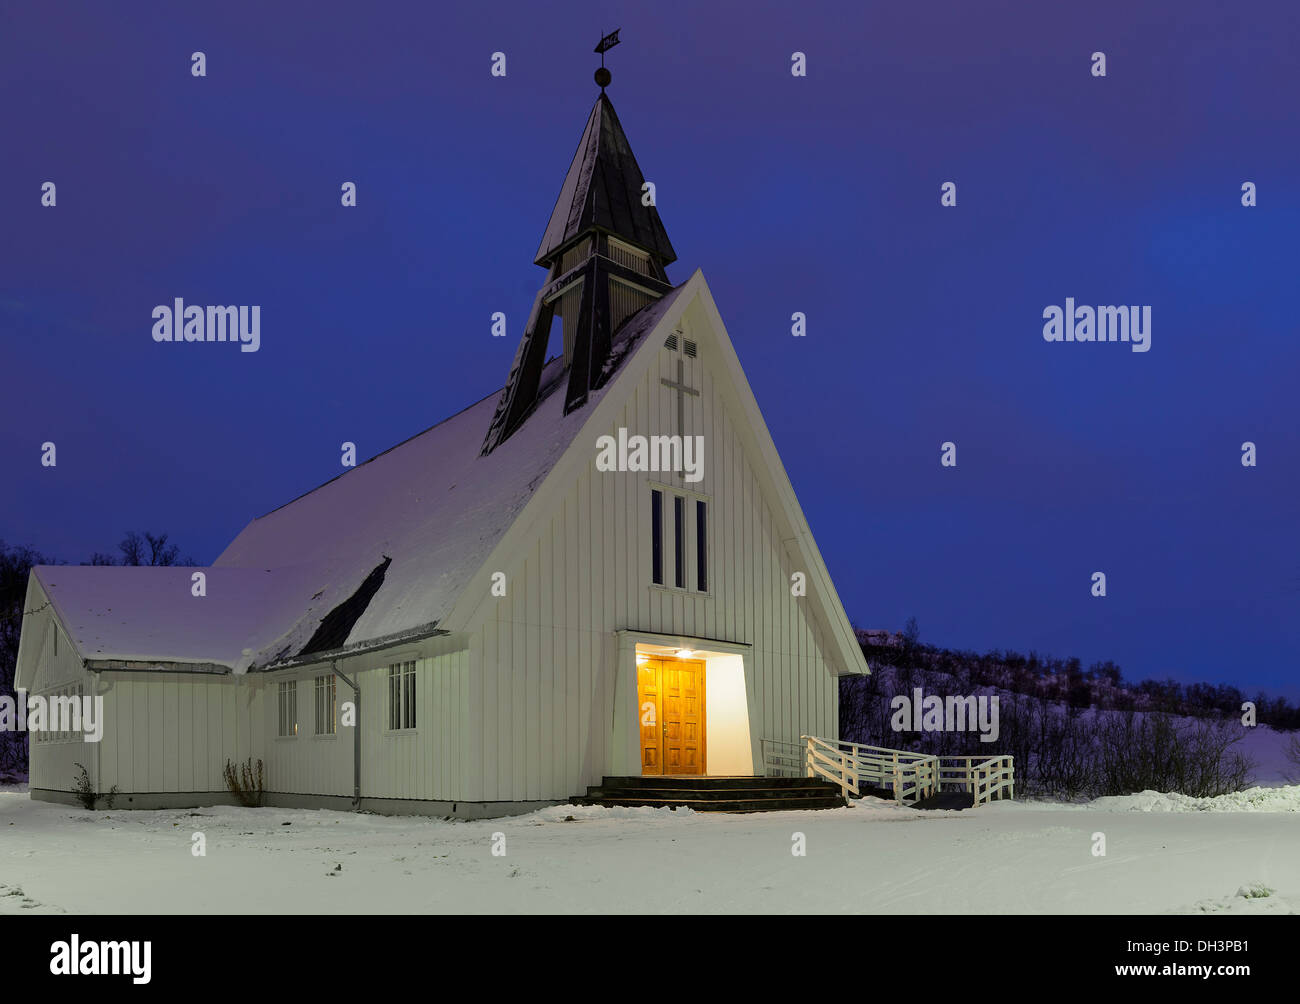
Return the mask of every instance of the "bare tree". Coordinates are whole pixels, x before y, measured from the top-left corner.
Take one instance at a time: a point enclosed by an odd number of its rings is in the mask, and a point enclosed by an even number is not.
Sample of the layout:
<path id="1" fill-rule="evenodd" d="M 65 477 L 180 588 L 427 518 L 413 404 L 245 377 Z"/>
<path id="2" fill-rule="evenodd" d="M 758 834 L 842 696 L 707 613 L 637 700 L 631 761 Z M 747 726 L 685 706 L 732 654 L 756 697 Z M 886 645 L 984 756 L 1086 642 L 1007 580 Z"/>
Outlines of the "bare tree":
<path id="1" fill-rule="evenodd" d="M 194 565 L 193 559 L 188 558 L 181 559 L 178 546 L 168 543 L 168 534 L 139 533 L 135 531 L 129 531 L 119 545 L 122 556 L 120 564 L 130 566 L 159 566 Z M 106 564 L 112 561 L 101 560 L 104 556 L 97 554 L 92 557 L 91 564 Z"/>
<path id="2" fill-rule="evenodd" d="M 1300 784 L 1300 731 L 1291 734 L 1284 752 L 1285 758 L 1294 769 L 1294 773 L 1287 772 L 1287 780 L 1295 784 Z"/>
<path id="3" fill-rule="evenodd" d="M 27 547 L 7 547 L 0 540 L 0 696 L 16 698 L 14 686 L 17 654 L 29 573 L 33 565 L 50 563 L 48 558 Z M 18 777 L 25 773 L 27 768 L 27 737 L 25 732 L 5 731 L 0 733 L 0 779 L 11 776 Z"/>

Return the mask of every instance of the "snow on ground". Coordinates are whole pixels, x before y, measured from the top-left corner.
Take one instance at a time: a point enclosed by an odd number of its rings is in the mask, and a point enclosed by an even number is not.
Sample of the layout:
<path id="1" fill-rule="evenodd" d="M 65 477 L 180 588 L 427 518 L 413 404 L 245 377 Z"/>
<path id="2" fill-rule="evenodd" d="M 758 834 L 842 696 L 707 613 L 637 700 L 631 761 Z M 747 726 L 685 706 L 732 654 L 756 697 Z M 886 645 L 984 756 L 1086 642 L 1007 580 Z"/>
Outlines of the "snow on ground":
<path id="1" fill-rule="evenodd" d="M 467 822 L 324 811 L 214 807 L 191 810 L 93 812 L 31 800 L 24 792 L 0 791 L 0 913 L 517 912 L 716 913 L 1300 913 L 1300 785 L 1267 800 L 1230 795 L 1219 812 L 1181 797 L 1148 793 L 1080 805 L 1008 801 L 961 812 L 921 812 L 869 797 L 845 809 L 732 816 L 684 811 L 560 806 L 519 817 Z M 1107 856 L 1093 857 L 1094 833 L 1106 834 Z M 206 837 L 206 857 L 190 854 L 195 832 Z M 806 856 L 791 854 L 797 832 L 806 838 Z M 494 833 L 504 836 L 505 855 L 493 856 Z M 1167 811 L 1151 811 L 1161 798 Z"/>
<path id="2" fill-rule="evenodd" d="M 1097 798 L 1091 805 L 1097 808 L 1112 811 L 1167 812 L 1300 812 L 1300 785 L 1275 787 L 1253 787 L 1246 790 L 1212 798 L 1198 798 L 1177 792 L 1163 793 L 1148 790 L 1132 795 Z"/>

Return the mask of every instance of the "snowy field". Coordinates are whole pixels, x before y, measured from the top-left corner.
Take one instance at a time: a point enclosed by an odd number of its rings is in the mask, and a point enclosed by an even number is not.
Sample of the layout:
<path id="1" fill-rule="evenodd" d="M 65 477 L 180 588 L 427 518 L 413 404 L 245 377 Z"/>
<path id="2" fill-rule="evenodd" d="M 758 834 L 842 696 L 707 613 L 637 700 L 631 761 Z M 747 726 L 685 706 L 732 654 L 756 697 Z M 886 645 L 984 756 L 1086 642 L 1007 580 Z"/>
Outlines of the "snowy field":
<path id="1" fill-rule="evenodd" d="M 219 807 L 196 810 L 96 812 L 32 801 L 23 790 L 0 790 L 0 913 L 519 912 L 746 913 L 1300 913 L 1300 786 L 1267 788 L 1206 800 L 1147 793 L 1074 806 L 1039 802 L 1004 802 L 962 812 L 919 812 L 869 798 L 845 809 L 732 816 L 665 810 L 559 806 L 519 818 L 471 822 L 316 811 Z M 205 835 L 206 856 L 191 854 L 194 833 Z M 1106 856 L 1092 855 L 1095 833 L 1105 834 Z M 806 838 L 806 856 L 791 854 L 797 832 Z M 494 834 L 504 834 L 504 856 L 493 856 Z"/>

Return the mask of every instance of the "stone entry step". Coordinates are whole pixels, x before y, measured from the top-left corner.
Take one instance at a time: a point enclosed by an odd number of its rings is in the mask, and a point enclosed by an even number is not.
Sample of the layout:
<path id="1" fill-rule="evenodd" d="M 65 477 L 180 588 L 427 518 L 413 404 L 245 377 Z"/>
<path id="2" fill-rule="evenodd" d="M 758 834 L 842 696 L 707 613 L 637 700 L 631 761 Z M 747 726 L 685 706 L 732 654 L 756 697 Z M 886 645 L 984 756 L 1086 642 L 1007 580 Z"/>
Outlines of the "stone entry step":
<path id="1" fill-rule="evenodd" d="M 817 778 L 763 777 L 628 776 L 624 777 L 605 777 L 600 785 L 589 787 L 586 795 L 572 800 L 574 804 L 587 805 L 671 807 L 686 806 L 696 811 L 747 812 L 803 810 L 838 808 L 847 804 L 836 785 Z"/>

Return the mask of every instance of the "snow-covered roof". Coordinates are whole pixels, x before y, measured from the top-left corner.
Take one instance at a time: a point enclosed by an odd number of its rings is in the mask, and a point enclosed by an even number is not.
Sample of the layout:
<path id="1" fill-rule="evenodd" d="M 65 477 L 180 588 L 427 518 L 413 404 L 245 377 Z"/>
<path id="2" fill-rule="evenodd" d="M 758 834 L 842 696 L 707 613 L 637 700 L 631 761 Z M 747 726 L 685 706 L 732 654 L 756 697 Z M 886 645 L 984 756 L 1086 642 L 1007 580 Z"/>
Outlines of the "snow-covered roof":
<path id="1" fill-rule="evenodd" d="M 172 664 L 211 664 L 242 670 L 256 651 L 274 642 L 285 621 L 298 619 L 306 608 L 319 607 L 310 578 L 292 571 L 232 568 L 78 566 L 37 566 L 32 571 L 64 628 L 84 659 L 91 661 Z M 193 573 L 203 572 L 205 596 L 193 596 Z"/>
<path id="2" fill-rule="evenodd" d="M 517 431 L 488 456 L 479 455 L 484 433 L 491 421 L 499 392 L 248 524 L 209 569 L 46 566 L 38 570 L 63 624 L 86 659 L 219 663 L 240 672 L 322 650 L 321 637 L 331 637 L 348 647 L 434 631 L 616 380 L 594 393 L 585 406 L 564 415 L 563 359 L 555 359 L 543 371 L 541 400 Z M 616 336 L 620 364 L 669 309 L 681 286 L 630 318 Z M 207 574 L 207 597 L 190 596 L 190 575 L 197 570 Z M 322 620 L 343 603 L 348 616 L 321 627 Z"/>

